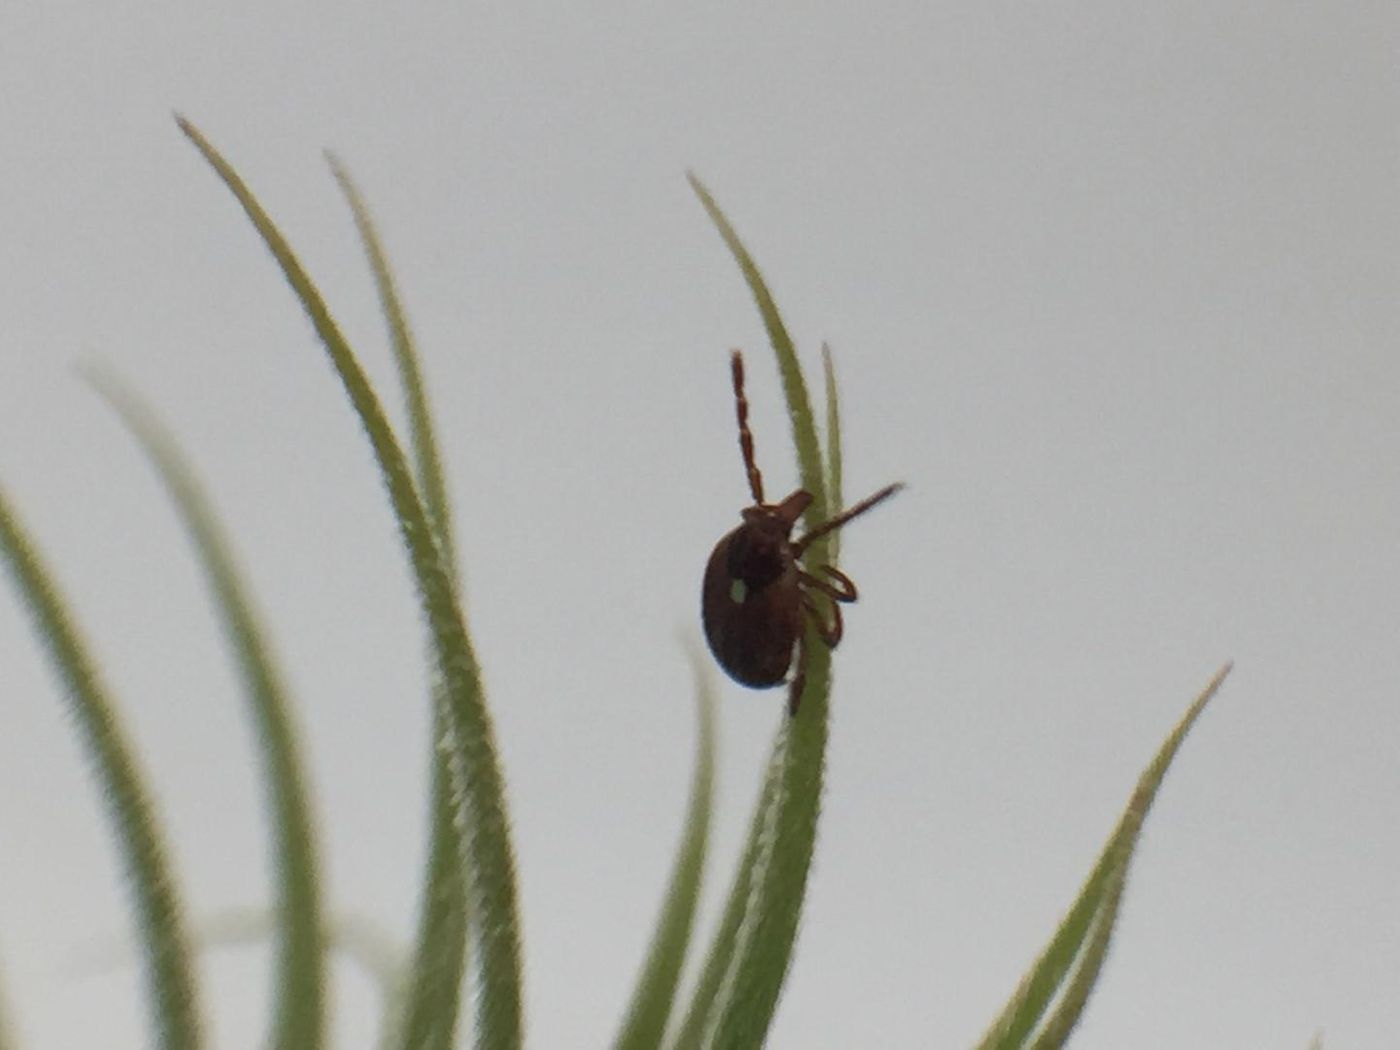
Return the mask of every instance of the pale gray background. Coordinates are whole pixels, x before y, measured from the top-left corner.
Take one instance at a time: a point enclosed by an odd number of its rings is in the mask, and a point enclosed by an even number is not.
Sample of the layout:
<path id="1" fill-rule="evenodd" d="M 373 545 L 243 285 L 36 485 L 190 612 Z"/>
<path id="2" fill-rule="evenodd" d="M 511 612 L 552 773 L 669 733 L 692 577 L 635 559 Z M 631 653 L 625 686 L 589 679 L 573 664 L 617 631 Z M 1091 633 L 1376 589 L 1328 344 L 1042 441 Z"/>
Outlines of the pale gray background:
<path id="1" fill-rule="evenodd" d="M 537 1048 L 606 1046 L 640 963 L 679 825 L 692 751 L 690 680 L 678 632 L 696 632 L 699 571 L 745 498 L 725 365 L 730 346 L 749 347 L 758 452 L 775 495 L 795 484 L 776 378 L 748 292 L 682 178 L 688 165 L 706 177 L 763 264 L 811 368 L 829 338 L 843 379 L 850 496 L 902 478 L 910 490 L 847 533 L 844 562 L 864 590 L 840 653 L 825 818 L 796 961 L 770 1044 L 776 1048 L 959 1047 L 978 1036 L 1067 906 L 1152 749 L 1222 660 L 1238 668 L 1168 779 L 1136 866 L 1115 949 L 1079 1036 L 1080 1047 L 1299 1048 L 1320 1028 L 1333 1048 L 1393 1048 L 1400 1039 L 1400 651 L 1400 433 L 1400 175 L 1394 6 L 1199 2 L 1136 8 L 1106 2 L 844 5 L 239 5 L 236 16 L 171 3 L 7 6 L 0 31 L 0 475 L 70 592 L 152 772 L 196 913 L 266 899 L 265 830 L 242 704 L 186 542 L 150 470 L 72 366 L 100 357 L 154 399 L 207 479 L 279 640 L 306 735 L 335 903 L 407 933 L 421 854 L 426 721 L 420 624 L 369 452 L 297 306 L 240 213 L 171 123 L 172 107 L 190 115 L 241 168 L 308 262 L 386 393 L 393 373 L 351 222 L 320 157 L 333 146 L 357 174 L 383 228 L 427 359 L 457 503 L 469 602 L 505 758 L 521 873 L 530 1043 Z M 125 925 L 126 899 L 58 690 L 8 583 L 0 608 L 0 966 L 32 1047 L 138 1047 L 146 1042 L 135 968 L 82 977 L 73 959 Z M 701 944 L 734 857 L 782 699 L 725 683 L 717 832 Z M 207 961 L 220 1047 L 258 1046 L 265 1012 L 264 952 L 241 948 Z M 336 970 L 339 1046 L 366 1046 L 374 989 L 350 966 Z"/>

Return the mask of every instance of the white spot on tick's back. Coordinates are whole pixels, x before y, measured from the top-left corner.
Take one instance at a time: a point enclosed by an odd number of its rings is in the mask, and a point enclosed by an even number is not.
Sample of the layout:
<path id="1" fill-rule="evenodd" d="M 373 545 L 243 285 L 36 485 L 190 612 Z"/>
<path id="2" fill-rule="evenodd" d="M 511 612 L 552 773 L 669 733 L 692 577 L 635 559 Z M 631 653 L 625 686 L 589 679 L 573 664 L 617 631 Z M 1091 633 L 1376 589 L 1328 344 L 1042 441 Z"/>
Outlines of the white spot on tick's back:
<path id="1" fill-rule="evenodd" d="M 735 578 L 731 580 L 730 597 L 732 602 L 736 604 L 743 604 L 747 596 L 747 587 L 744 580 L 740 578 Z"/>

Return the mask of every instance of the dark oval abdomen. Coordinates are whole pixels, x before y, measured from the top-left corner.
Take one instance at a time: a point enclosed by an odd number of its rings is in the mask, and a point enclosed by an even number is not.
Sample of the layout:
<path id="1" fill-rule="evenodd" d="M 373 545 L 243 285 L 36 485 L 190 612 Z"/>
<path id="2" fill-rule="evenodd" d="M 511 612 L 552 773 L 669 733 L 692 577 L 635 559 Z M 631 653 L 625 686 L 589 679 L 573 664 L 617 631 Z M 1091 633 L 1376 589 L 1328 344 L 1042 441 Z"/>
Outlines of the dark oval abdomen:
<path id="1" fill-rule="evenodd" d="M 760 587 L 750 588 L 730 575 L 730 544 L 748 526 L 741 526 L 719 540 L 707 563 L 702 590 L 702 618 L 708 643 L 718 662 L 731 677 L 748 687 L 763 688 L 782 684 L 792 663 L 793 651 L 801 625 L 800 595 L 795 565 L 784 565 L 778 576 Z"/>

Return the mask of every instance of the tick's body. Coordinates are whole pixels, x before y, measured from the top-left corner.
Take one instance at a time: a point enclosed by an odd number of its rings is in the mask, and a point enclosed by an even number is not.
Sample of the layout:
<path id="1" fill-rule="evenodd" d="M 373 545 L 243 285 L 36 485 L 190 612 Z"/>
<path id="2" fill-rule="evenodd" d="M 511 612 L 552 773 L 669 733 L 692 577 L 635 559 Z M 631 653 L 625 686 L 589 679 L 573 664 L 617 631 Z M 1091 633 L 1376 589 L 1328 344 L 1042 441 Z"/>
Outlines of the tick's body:
<path id="1" fill-rule="evenodd" d="M 785 679 L 802 626 L 798 565 L 788 536 L 812 496 L 801 489 L 777 507 L 754 506 L 741 511 L 745 522 L 721 539 L 713 551 L 705 572 L 702 603 L 703 619 L 709 646 L 725 670 L 741 684 L 759 688 L 775 686 Z"/>
<path id="2" fill-rule="evenodd" d="M 825 578 L 806 572 L 799 560 L 812 540 L 835 530 L 903 487 L 893 484 L 793 541 L 790 533 L 813 499 L 809 491 L 797 490 L 779 504 L 764 504 L 761 474 L 755 464 L 752 437 L 748 427 L 742 355 L 736 350 L 731 361 L 741 446 L 754 505 L 741 510 L 742 524 L 722 538 L 713 550 L 705 571 L 702 594 L 703 621 L 708 644 L 723 669 L 739 683 L 759 689 L 780 685 L 796 661 L 789 702 L 790 712 L 796 714 L 805 679 L 805 661 L 802 643 L 804 617 L 812 617 L 819 639 L 833 649 L 843 635 L 839 603 L 853 602 L 857 596 L 855 584 L 832 565 L 819 567 Z M 814 591 L 829 599 L 830 617 L 822 617 Z"/>

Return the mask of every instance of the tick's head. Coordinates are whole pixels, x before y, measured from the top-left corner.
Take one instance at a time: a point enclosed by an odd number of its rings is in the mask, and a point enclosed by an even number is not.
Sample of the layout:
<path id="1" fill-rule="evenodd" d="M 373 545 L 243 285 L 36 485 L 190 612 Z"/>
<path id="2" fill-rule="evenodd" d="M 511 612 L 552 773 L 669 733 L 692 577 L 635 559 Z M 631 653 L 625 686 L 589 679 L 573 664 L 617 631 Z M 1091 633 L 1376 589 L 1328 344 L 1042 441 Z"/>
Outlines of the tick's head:
<path id="1" fill-rule="evenodd" d="M 772 532 L 787 538 L 799 519 L 813 501 L 813 497 L 808 491 L 798 489 L 778 504 L 759 504 L 742 509 L 741 516 L 744 523 L 767 533 Z"/>
<path id="2" fill-rule="evenodd" d="M 799 489 L 779 504 L 760 504 L 746 508 L 740 513 L 744 524 L 730 536 L 726 561 L 730 579 L 743 580 L 748 587 L 758 589 L 785 575 L 793 564 L 790 537 L 795 524 L 812 501 L 811 494 Z"/>

